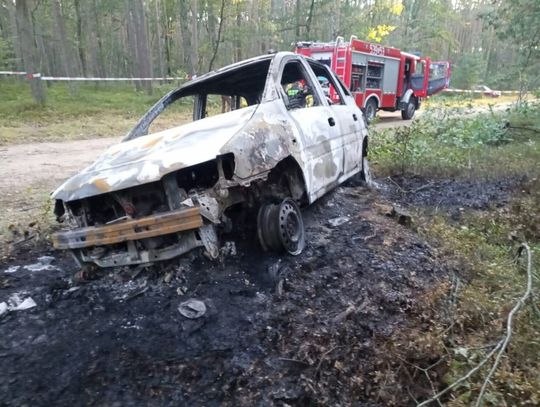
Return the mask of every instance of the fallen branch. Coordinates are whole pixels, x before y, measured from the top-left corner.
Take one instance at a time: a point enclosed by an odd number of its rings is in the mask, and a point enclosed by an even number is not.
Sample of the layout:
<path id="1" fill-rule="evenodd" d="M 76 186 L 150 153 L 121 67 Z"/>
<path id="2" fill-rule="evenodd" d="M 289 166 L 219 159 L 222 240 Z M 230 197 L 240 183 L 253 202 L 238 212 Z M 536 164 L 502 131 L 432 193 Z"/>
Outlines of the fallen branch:
<path id="1" fill-rule="evenodd" d="M 404 193 L 407 193 L 407 191 L 402 187 L 394 180 L 390 177 L 391 176 L 387 177 L 389 181 L 390 181 L 396 186 L 397 186 L 400 191 Z"/>
<path id="2" fill-rule="evenodd" d="M 423 368 L 404 359 L 399 356 L 397 356 L 401 361 L 409 365 L 422 372 L 423 372 L 427 379 L 433 392 L 435 392 L 435 387 L 431 378 L 429 375 L 429 371 L 434 367 L 441 363 L 444 359 L 445 356 L 443 355 L 444 356 L 437 361 L 429 366 L 425 368 Z M 438 404 L 442 407 L 442 403 L 437 399 Z"/>
<path id="3" fill-rule="evenodd" d="M 533 132 L 540 133 L 540 130 L 535 128 L 522 126 L 513 126 L 511 125 L 506 128 L 520 130 L 524 130 Z"/>
<path id="4" fill-rule="evenodd" d="M 434 183 L 430 182 L 430 183 L 423 185 L 409 192 L 416 193 L 425 189 L 426 189 L 430 188 L 434 186 Z"/>
<path id="5" fill-rule="evenodd" d="M 464 376 L 459 379 L 435 395 L 431 398 L 417 405 L 417 407 L 421 407 L 429 404 L 434 401 L 438 401 L 439 398 L 458 385 L 467 380 L 477 372 L 491 357 L 499 348 L 500 344 L 496 345 L 481 362 Z"/>
<path id="6" fill-rule="evenodd" d="M 417 405 L 417 407 L 425 406 L 435 401 L 438 401 L 440 397 L 446 393 L 471 377 L 483 366 L 487 363 L 492 356 L 498 351 L 496 359 L 493 366 L 485 380 L 477 401 L 476 406 L 480 405 L 489 380 L 496 369 L 505 350 L 510 340 L 512 333 L 512 324 L 515 313 L 519 310 L 532 294 L 532 262 L 530 249 L 528 245 L 524 243 L 519 248 L 524 248 L 527 252 L 528 257 L 527 274 L 527 287 L 525 292 L 508 315 L 507 324 L 507 332 L 504 338 L 500 340 L 494 348 L 487 354 L 485 358 L 465 375 L 429 399 Z"/>
<path id="7" fill-rule="evenodd" d="M 527 253 L 527 287 L 525 292 L 508 315 L 507 323 L 506 334 L 502 341 L 502 344 L 492 367 L 484 381 L 482 386 L 476 403 L 476 407 L 481 406 L 484 394 L 488 384 L 489 384 L 491 378 L 498 367 L 503 354 L 509 344 L 512 334 L 512 325 L 514 316 L 531 296 L 532 292 L 532 258 L 530 248 L 526 243 L 522 243 L 520 247 L 525 249 Z"/>

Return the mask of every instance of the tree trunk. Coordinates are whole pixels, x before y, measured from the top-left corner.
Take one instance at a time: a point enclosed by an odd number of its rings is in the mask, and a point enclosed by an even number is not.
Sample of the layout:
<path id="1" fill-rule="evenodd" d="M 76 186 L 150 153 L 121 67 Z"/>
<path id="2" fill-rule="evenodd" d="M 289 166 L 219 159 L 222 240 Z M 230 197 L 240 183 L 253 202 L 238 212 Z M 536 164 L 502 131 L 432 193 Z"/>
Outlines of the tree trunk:
<path id="1" fill-rule="evenodd" d="M 315 4 L 315 0 L 311 0 L 308 17 L 306 24 L 306 40 L 310 40 L 311 32 L 311 28 L 313 16 L 314 8 Z"/>
<path id="2" fill-rule="evenodd" d="M 82 18 L 80 6 L 80 0 L 74 0 L 75 13 L 76 17 L 76 23 L 77 45 L 78 53 L 82 74 L 85 78 L 87 75 L 87 70 L 85 56 L 83 39 L 82 32 Z"/>
<path id="3" fill-rule="evenodd" d="M 57 49 L 58 49 L 60 57 L 62 69 L 62 76 L 73 76 L 73 72 L 69 50 L 68 37 L 66 31 L 63 14 L 61 9 L 60 0 L 53 0 L 53 12 L 55 24 L 56 41 L 58 45 Z M 71 96 L 76 93 L 76 87 L 74 82 L 69 81 L 68 85 Z"/>
<path id="4" fill-rule="evenodd" d="M 259 0 L 252 0 L 251 15 L 251 29 L 250 52 L 251 56 L 255 56 L 259 54 L 260 44 L 260 39 L 259 18 L 259 9 L 260 5 Z"/>
<path id="5" fill-rule="evenodd" d="M 158 56 L 159 70 L 161 78 L 166 76 L 165 69 L 165 64 L 163 52 L 162 34 L 161 27 L 161 20 L 159 6 L 159 0 L 154 0 L 155 9 L 156 31 L 157 40 Z"/>
<path id="6" fill-rule="evenodd" d="M 27 0 L 17 0 L 16 5 L 17 24 L 18 28 L 24 66 L 25 71 L 30 75 L 37 73 L 36 49 L 32 35 L 31 25 L 28 8 Z M 38 78 L 32 78 L 29 79 L 32 95 L 35 101 L 40 104 L 44 104 L 45 100 L 45 95 L 42 81 Z"/>
<path id="7" fill-rule="evenodd" d="M 126 2 L 127 9 L 126 14 L 126 32 L 128 44 L 128 52 L 130 63 L 129 65 L 130 69 L 130 73 L 131 77 L 138 77 L 140 70 L 139 66 L 140 62 L 138 55 L 136 40 L 135 29 L 135 19 L 133 11 L 130 7 L 130 3 Z M 137 91 L 142 90 L 142 85 L 141 81 L 134 81 L 135 86 Z"/>
<path id="8" fill-rule="evenodd" d="M 241 3 L 237 1 L 236 20 L 236 27 L 237 29 L 235 35 L 235 62 L 242 60 L 242 51 L 241 30 L 242 22 L 241 7 Z"/>
<path id="9" fill-rule="evenodd" d="M 184 64 L 187 68 L 188 73 L 190 77 L 195 73 L 195 69 L 194 62 L 192 59 L 190 49 L 190 34 L 188 24 L 188 0 L 179 0 L 180 17 L 179 20 L 180 27 L 182 48 L 182 52 Z"/>
<path id="10" fill-rule="evenodd" d="M 150 56 L 146 28 L 146 20 L 142 0 L 136 0 L 134 9 L 135 30 L 135 34 L 137 51 L 137 55 L 139 63 L 139 76 L 147 78 L 152 77 Z M 147 93 L 150 95 L 152 94 L 152 82 L 146 79 L 142 84 Z"/>
<path id="11" fill-rule="evenodd" d="M 224 25 L 224 18 L 225 0 L 222 0 L 221 3 L 219 21 L 217 36 L 214 46 L 213 54 L 209 63 L 209 66 L 208 71 L 211 71 L 218 52 L 219 45 L 221 41 L 222 30 Z"/>
<path id="12" fill-rule="evenodd" d="M 191 10 L 192 14 L 191 25 L 191 59 L 193 66 L 194 71 L 193 74 L 197 74 L 198 72 L 199 59 L 198 48 L 199 39 L 198 28 L 198 0 L 191 0 Z"/>
<path id="13" fill-rule="evenodd" d="M 102 30 L 98 13 L 98 8 L 95 0 L 93 0 L 92 4 L 93 24 L 93 31 L 95 39 L 96 44 L 95 49 L 95 68 L 96 72 L 99 77 L 106 77 L 105 63 L 103 55 L 102 34 L 101 32 Z"/>
<path id="14" fill-rule="evenodd" d="M 5 2 L 8 9 L 10 21 L 10 28 L 12 37 L 12 41 L 16 59 L 16 63 L 15 66 L 17 70 L 23 70 L 23 61 L 20 40 L 18 33 L 19 32 L 18 27 L 16 14 L 15 7 L 14 3 L 10 1 Z"/>

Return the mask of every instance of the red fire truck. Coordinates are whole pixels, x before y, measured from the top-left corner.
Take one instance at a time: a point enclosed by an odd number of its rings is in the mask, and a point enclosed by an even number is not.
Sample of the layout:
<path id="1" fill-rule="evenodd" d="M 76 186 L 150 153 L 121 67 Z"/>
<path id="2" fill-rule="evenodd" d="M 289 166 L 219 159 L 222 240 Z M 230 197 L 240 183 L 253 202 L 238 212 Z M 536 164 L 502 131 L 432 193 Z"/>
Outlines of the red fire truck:
<path id="1" fill-rule="evenodd" d="M 404 120 L 412 119 L 416 110 L 420 107 L 421 99 L 439 92 L 448 87 L 450 76 L 450 64 L 446 61 L 431 62 L 430 58 L 417 56 L 394 48 L 361 41 L 353 35 L 347 43 L 342 37 L 338 37 L 335 42 L 326 43 L 314 42 L 298 42 L 295 52 L 320 61 L 330 66 L 354 96 L 357 104 L 363 110 L 368 124 L 375 117 L 377 110 L 393 111 L 400 110 Z M 329 97 L 334 100 L 335 93 L 330 89 Z"/>

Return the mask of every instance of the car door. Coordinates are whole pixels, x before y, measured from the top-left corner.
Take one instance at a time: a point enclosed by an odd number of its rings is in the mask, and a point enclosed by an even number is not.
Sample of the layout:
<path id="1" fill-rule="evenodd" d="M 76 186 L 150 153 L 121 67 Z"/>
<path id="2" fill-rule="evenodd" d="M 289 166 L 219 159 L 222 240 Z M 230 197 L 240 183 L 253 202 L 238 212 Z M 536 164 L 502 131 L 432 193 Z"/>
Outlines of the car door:
<path id="1" fill-rule="evenodd" d="M 289 117 L 297 128 L 301 141 L 301 154 L 304 164 L 310 198 L 310 202 L 321 196 L 336 185 L 343 172 L 343 142 L 339 122 L 334 111 L 324 100 L 324 95 L 311 69 L 303 60 L 296 56 L 292 56 L 283 60 L 280 70 L 279 82 Z"/>
<path id="2" fill-rule="evenodd" d="M 361 151 L 363 132 L 362 114 L 355 104 L 348 104 L 344 89 L 337 80 L 328 67 L 323 67 L 327 71 L 327 75 L 331 90 L 334 88 L 335 100 L 331 101 L 330 107 L 339 123 L 343 145 L 342 147 L 343 153 L 344 177 L 340 181 L 345 179 L 361 167 Z"/>
<path id="3" fill-rule="evenodd" d="M 343 165 L 344 171 L 340 181 L 344 180 L 361 168 L 361 151 L 363 132 L 364 131 L 362 114 L 351 95 L 346 91 L 337 78 L 328 67 L 313 61 L 308 61 L 313 71 L 320 83 L 328 84 L 329 92 L 333 97 L 327 97 L 325 103 L 328 103 L 333 115 L 338 123 L 339 127 L 340 136 L 342 140 Z"/>

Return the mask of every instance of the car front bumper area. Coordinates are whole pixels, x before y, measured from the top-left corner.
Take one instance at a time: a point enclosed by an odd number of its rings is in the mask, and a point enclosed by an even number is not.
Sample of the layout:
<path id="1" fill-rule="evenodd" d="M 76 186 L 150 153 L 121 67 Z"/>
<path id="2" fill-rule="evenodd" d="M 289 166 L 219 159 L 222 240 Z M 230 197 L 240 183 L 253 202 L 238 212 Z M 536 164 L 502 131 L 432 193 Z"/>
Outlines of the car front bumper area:
<path id="1" fill-rule="evenodd" d="M 79 263 L 94 263 L 101 267 L 108 267 L 141 264 L 170 259 L 186 252 L 196 247 L 205 245 L 194 231 L 204 226 L 199 207 L 186 207 L 178 210 L 156 214 L 138 219 L 129 219 L 106 225 L 86 227 L 58 232 L 52 235 L 53 246 L 58 249 L 71 249 Z M 176 239 L 170 244 L 156 248 L 146 244 L 136 244 L 140 241 L 146 242 L 160 236 L 176 234 Z"/>

